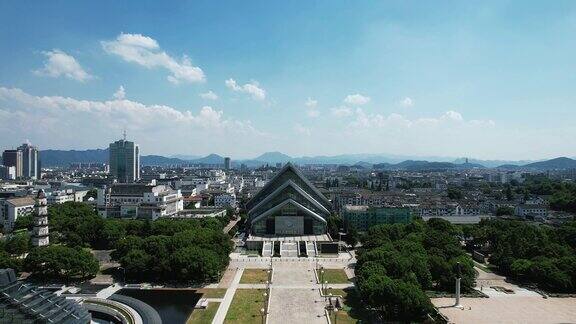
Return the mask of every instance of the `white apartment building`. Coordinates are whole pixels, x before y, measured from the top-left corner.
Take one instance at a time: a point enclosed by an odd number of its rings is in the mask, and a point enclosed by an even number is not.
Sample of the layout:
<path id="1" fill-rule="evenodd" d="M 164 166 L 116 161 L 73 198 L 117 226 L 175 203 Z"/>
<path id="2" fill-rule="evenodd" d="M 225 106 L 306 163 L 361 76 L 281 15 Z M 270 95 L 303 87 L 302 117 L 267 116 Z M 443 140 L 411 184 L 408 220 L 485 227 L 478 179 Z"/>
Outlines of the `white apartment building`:
<path id="1" fill-rule="evenodd" d="M 87 194 L 89 190 L 78 190 L 69 189 L 65 190 L 59 190 L 53 191 L 49 194 L 46 197 L 48 205 L 61 204 L 67 202 L 82 202 Z"/>
<path id="2" fill-rule="evenodd" d="M 214 205 L 217 207 L 231 207 L 235 208 L 237 204 L 237 201 L 236 196 L 234 192 L 230 193 L 224 192 L 223 193 L 214 195 Z"/>
<path id="3" fill-rule="evenodd" d="M 475 205 L 471 204 L 467 205 L 454 204 L 450 203 L 443 204 L 442 202 L 438 204 L 423 204 L 417 207 L 416 210 L 417 214 L 422 217 L 439 216 L 476 216 L 481 215 L 481 209 L 479 205 Z"/>
<path id="4" fill-rule="evenodd" d="M 524 218 L 532 218 L 534 219 L 539 218 L 546 219 L 548 216 L 549 209 L 547 205 L 543 204 L 521 204 L 515 207 L 515 215 Z"/>
<path id="5" fill-rule="evenodd" d="M 15 222 L 19 217 L 32 214 L 34 210 L 35 202 L 33 198 L 29 197 L 19 197 L 17 198 L 11 198 L 0 200 L 0 219 L 2 220 L 4 232 L 8 233 L 12 231 Z"/>
<path id="6" fill-rule="evenodd" d="M 170 217 L 175 216 L 184 209 L 183 200 L 180 190 L 174 190 L 169 186 L 163 185 L 141 184 L 114 184 L 110 188 L 98 189 L 97 209 L 99 214 L 104 217 L 115 218 L 137 218 L 154 220 L 161 217 Z"/>

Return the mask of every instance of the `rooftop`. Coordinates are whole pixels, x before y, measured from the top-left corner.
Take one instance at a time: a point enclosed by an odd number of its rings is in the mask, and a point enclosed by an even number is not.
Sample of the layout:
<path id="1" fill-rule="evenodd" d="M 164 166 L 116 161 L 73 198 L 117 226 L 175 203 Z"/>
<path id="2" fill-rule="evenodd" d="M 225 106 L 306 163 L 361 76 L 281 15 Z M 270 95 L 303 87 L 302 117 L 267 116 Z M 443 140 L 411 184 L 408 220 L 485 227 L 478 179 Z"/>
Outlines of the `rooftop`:
<path id="1" fill-rule="evenodd" d="M 25 197 L 15 198 L 10 198 L 6 200 L 9 203 L 15 206 L 16 207 L 20 207 L 33 205 L 35 204 L 35 200 L 31 197 L 27 197 L 29 196 Z"/>

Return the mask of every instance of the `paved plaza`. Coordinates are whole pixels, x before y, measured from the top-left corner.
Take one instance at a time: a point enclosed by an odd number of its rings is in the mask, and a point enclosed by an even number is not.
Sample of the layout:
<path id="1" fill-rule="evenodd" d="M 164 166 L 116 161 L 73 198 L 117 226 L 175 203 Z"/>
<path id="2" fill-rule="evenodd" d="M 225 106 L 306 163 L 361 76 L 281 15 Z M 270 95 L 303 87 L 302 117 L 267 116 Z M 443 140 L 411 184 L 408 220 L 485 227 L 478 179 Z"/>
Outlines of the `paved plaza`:
<path id="1" fill-rule="evenodd" d="M 465 309 L 449 308 L 440 308 L 441 313 L 448 317 L 451 323 L 476 323 L 480 324 L 484 323 L 488 324 L 505 323 L 531 324 L 560 323 L 576 323 L 576 298 L 551 298 L 545 299 L 541 297 L 520 297 L 496 298 L 498 297 L 482 298 L 462 298 L 461 303 Z M 454 299 L 444 298 L 432 299 L 433 304 L 440 307 L 453 304 Z"/>
<path id="2" fill-rule="evenodd" d="M 504 277 L 475 268 L 479 274 L 477 280 L 477 288 L 490 297 L 488 298 L 461 298 L 463 309 L 448 307 L 454 304 L 454 298 L 436 298 L 432 299 L 433 304 L 438 307 L 441 313 L 447 317 L 451 323 L 492 323 L 544 324 L 542 323 L 576 323 L 576 298 L 544 298 L 540 294 L 505 281 Z M 506 293 L 490 287 L 502 287 L 511 290 L 515 293 Z"/>
<path id="3" fill-rule="evenodd" d="M 327 322 L 324 311 L 325 304 L 324 300 L 320 295 L 318 290 L 313 288 L 273 288 L 270 301 L 269 316 L 269 323 L 311 323 L 326 324 Z"/>
<path id="4" fill-rule="evenodd" d="M 320 286 L 317 282 L 314 269 L 318 266 L 336 269 L 347 269 L 349 274 L 354 272 L 348 267 L 355 262 L 355 258 L 349 254 L 343 253 L 338 257 L 328 258 L 276 258 L 272 260 L 273 273 L 270 288 L 268 315 L 268 323 L 328 323 L 324 311 L 327 301 L 320 295 Z M 221 281 L 217 286 L 228 289 L 224 298 L 223 298 L 213 322 L 215 324 L 223 323 L 233 298 L 236 289 L 266 289 L 266 284 L 239 284 L 242 273 L 245 269 L 269 269 L 271 264 L 271 258 L 255 257 L 246 257 L 233 254 L 228 268 Z M 351 283 L 345 284 L 331 284 L 330 287 L 339 289 L 350 287 Z"/>

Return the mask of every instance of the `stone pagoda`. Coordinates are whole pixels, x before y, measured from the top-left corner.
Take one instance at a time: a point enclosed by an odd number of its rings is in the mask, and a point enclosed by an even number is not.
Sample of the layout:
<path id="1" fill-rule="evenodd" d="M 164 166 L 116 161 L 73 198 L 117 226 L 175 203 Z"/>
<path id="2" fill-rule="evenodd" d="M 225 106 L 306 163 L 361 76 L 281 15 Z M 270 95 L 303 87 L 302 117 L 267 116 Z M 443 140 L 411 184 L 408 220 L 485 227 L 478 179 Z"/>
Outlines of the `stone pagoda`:
<path id="1" fill-rule="evenodd" d="M 41 188 L 38 193 L 36 199 L 35 209 L 36 213 L 35 212 L 33 223 L 33 227 L 32 242 L 33 246 L 45 246 L 49 245 L 49 232 L 48 219 L 47 200 L 44 192 Z"/>

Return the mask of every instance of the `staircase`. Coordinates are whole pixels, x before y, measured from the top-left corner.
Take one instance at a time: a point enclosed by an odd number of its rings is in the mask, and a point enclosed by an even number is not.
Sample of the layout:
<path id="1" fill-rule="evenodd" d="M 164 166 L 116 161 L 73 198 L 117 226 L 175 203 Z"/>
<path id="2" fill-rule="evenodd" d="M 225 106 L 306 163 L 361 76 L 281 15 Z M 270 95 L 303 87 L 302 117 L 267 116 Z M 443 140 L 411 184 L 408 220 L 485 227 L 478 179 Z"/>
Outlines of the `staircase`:
<path id="1" fill-rule="evenodd" d="M 295 242 L 279 242 L 281 243 L 280 248 L 280 253 L 281 257 L 298 257 L 298 244 Z"/>
<path id="2" fill-rule="evenodd" d="M 317 251 L 315 242 L 306 242 L 306 253 L 308 256 L 309 257 L 316 257 L 317 255 Z"/>
<path id="3" fill-rule="evenodd" d="M 265 257 L 271 257 L 273 253 L 273 247 L 272 242 L 263 242 L 262 252 L 262 256 Z"/>

